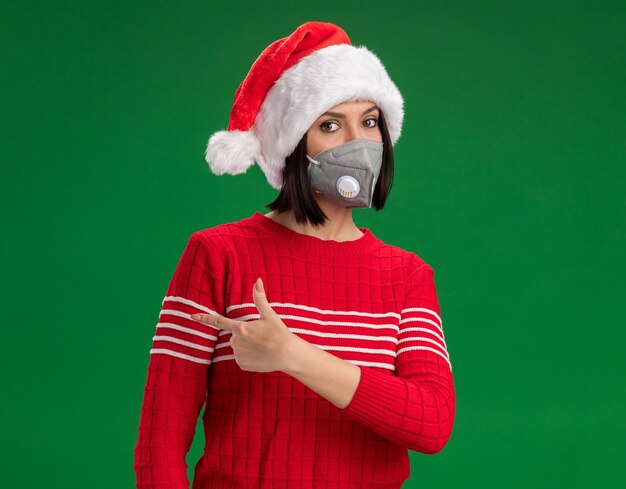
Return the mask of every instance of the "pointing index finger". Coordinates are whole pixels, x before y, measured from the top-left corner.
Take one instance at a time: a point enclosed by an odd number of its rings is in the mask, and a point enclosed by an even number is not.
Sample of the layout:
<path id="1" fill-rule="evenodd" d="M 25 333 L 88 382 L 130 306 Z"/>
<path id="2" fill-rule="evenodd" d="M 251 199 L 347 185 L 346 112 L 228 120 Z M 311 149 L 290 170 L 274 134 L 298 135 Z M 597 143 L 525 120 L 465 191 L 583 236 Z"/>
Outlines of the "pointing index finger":
<path id="1" fill-rule="evenodd" d="M 190 315 L 191 319 L 228 331 L 233 331 L 237 326 L 238 322 L 231 319 L 222 316 L 205 313 L 198 313 Z"/>

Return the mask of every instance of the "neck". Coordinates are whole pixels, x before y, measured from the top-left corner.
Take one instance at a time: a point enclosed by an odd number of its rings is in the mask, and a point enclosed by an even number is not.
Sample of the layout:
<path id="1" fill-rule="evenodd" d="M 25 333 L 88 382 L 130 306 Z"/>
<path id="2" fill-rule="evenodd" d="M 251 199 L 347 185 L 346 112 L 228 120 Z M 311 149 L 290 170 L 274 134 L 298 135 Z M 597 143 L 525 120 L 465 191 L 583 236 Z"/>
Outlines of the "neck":
<path id="1" fill-rule="evenodd" d="M 352 209 L 336 205 L 319 196 L 316 196 L 318 204 L 328 219 L 325 224 L 318 227 L 313 226 L 311 223 L 301 224 L 296 221 L 293 211 L 288 211 L 281 213 L 273 211 L 265 215 L 275 221 L 289 228 L 298 233 L 316 237 L 323 240 L 348 241 L 354 240 L 360 238 L 363 234 L 354 223 L 352 215 Z"/>

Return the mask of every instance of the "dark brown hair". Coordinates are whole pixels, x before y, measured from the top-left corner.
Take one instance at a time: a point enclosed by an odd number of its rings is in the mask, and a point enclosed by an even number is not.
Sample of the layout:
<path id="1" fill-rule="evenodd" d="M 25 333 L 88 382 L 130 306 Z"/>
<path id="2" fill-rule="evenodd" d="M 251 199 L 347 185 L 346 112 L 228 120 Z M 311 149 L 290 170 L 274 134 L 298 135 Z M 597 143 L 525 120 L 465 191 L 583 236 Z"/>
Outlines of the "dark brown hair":
<path id="1" fill-rule="evenodd" d="M 313 190 L 310 185 L 307 168 L 309 163 L 306 157 L 307 137 L 306 132 L 293 152 L 286 158 L 285 167 L 283 171 L 283 183 L 280 193 L 274 201 L 265 205 L 266 208 L 282 213 L 293 209 L 296 221 L 301 224 L 306 224 L 308 220 L 312 225 L 316 227 L 324 224 L 327 218 L 315 200 Z M 379 111 L 378 124 L 382 135 L 383 149 L 382 164 L 378 180 L 375 186 L 372 202 L 372 207 L 379 211 L 383 209 L 392 187 L 394 165 L 393 148 L 382 111 Z"/>

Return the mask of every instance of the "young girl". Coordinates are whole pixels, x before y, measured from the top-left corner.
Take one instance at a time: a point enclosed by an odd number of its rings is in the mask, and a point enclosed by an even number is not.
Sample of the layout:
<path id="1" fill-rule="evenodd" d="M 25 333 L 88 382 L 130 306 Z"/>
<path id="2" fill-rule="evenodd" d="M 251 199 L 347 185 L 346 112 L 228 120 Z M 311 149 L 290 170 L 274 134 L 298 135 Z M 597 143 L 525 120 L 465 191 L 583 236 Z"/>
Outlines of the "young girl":
<path id="1" fill-rule="evenodd" d="M 393 173 L 393 146 L 401 134 L 404 101 L 379 59 L 365 47 L 354 47 L 343 29 L 330 23 L 307 22 L 263 50 L 236 92 L 228 129 L 210 136 L 205 159 L 214 173 L 240 174 L 258 162 L 271 186 L 281 191 L 268 212 L 192 233 L 164 298 L 152 345 L 134 459 L 137 488 L 189 489 L 185 457 L 192 442 L 198 416 L 204 404 L 205 448 L 195 467 L 192 489 L 322 488 L 397 489 L 410 475 L 409 450 L 429 454 L 440 452 L 450 438 L 455 414 L 454 382 L 442 326 L 433 269 L 416 254 L 380 241 L 370 229 L 354 225 L 351 209 L 373 207 L 381 211 L 390 192 Z"/>

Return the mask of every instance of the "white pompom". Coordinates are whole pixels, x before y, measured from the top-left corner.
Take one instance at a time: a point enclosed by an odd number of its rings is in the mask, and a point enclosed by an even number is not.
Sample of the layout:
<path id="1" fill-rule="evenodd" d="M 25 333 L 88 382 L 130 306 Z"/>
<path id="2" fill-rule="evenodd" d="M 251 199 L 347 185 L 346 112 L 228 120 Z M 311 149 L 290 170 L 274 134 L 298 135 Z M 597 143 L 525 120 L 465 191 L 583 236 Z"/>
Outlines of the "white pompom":
<path id="1" fill-rule="evenodd" d="M 217 175 L 221 175 L 225 173 L 233 175 L 244 173 L 258 160 L 260 153 L 260 142 L 252 132 L 235 130 L 231 131 L 224 130 L 214 133 L 209 139 L 205 154 L 205 158 L 212 172 Z"/>

